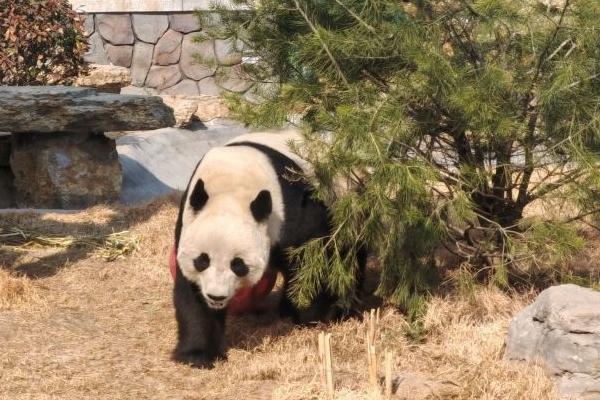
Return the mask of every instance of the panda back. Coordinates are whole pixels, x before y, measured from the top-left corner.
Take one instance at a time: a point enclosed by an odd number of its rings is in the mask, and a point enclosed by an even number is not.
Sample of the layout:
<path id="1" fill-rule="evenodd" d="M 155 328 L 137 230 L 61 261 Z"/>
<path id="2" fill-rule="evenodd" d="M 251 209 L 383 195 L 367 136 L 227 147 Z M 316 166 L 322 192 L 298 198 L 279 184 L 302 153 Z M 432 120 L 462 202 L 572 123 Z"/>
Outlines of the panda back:
<path id="1" fill-rule="evenodd" d="M 330 228 L 329 213 L 326 206 L 312 197 L 313 189 L 307 181 L 303 178 L 303 174 L 309 173 L 310 169 L 307 162 L 294 153 L 289 147 L 289 143 L 302 140 L 300 136 L 296 131 L 288 131 L 281 133 L 246 134 L 236 138 L 226 146 L 231 147 L 241 147 L 252 148 L 266 156 L 276 174 L 281 193 L 281 199 L 284 211 L 284 216 L 279 241 L 280 246 L 285 248 L 297 246 L 311 239 L 328 235 Z"/>

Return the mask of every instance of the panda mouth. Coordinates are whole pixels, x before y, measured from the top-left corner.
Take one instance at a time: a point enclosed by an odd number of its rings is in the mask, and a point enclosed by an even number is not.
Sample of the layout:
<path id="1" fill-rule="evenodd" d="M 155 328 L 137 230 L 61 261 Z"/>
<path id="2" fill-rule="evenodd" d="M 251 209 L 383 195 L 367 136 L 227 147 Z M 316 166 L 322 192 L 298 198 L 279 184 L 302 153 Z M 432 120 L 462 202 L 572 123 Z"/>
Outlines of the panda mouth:
<path id="1" fill-rule="evenodd" d="M 228 299 L 223 301 L 215 301 L 211 299 L 205 298 L 207 304 L 210 308 L 219 310 L 223 309 L 227 306 L 228 302 Z"/>

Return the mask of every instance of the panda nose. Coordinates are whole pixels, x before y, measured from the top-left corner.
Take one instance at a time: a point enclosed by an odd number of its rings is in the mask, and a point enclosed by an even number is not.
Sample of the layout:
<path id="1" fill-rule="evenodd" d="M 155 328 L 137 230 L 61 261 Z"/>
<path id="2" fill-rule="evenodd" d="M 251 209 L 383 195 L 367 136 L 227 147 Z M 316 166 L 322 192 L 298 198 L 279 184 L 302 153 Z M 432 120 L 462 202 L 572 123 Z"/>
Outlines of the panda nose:
<path id="1" fill-rule="evenodd" d="M 209 294 L 206 295 L 212 300 L 215 301 L 222 301 L 226 299 L 228 297 L 226 296 L 217 296 Z"/>

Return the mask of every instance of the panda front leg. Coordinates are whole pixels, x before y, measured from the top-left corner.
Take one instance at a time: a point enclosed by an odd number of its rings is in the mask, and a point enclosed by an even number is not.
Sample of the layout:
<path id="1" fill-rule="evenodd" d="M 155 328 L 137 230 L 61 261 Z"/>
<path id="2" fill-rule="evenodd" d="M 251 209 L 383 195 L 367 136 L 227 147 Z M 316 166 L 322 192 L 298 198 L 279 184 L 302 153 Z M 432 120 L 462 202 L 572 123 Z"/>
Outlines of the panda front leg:
<path id="1" fill-rule="evenodd" d="M 226 358 L 225 351 L 225 311 L 219 311 L 211 310 L 206 304 L 196 285 L 186 279 L 177 267 L 174 292 L 174 301 L 178 331 L 178 341 L 171 357 L 176 361 L 187 364 L 197 368 L 212 368 L 216 360 Z"/>

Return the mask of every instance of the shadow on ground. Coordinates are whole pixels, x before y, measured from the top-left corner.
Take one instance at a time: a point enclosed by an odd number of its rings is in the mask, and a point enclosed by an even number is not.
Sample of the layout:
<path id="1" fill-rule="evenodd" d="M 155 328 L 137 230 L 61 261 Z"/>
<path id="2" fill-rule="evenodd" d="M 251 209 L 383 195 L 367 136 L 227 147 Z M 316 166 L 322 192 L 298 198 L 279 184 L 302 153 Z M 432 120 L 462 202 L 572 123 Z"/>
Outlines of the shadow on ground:
<path id="1" fill-rule="evenodd" d="M 179 194 L 173 194 L 127 210 L 124 206 L 115 205 L 97 206 L 87 210 L 67 212 L 55 211 L 45 212 L 41 211 L 19 210 L 13 213 L 7 212 L 0 214 L 0 232 L 5 232 L 17 228 L 39 237 L 63 238 L 67 236 L 72 236 L 77 238 L 86 237 L 102 237 L 117 232 L 129 231 L 133 226 L 147 221 L 164 208 L 177 206 L 179 201 Z M 90 256 L 98 249 L 90 245 L 75 244 L 63 246 L 39 246 L 29 243 L 21 238 L 13 239 L 0 237 L 0 269 L 6 269 L 18 275 L 24 275 L 32 279 L 46 278 L 55 274 L 60 270 Z M 172 235 L 171 226 L 165 228 L 165 235 Z"/>

